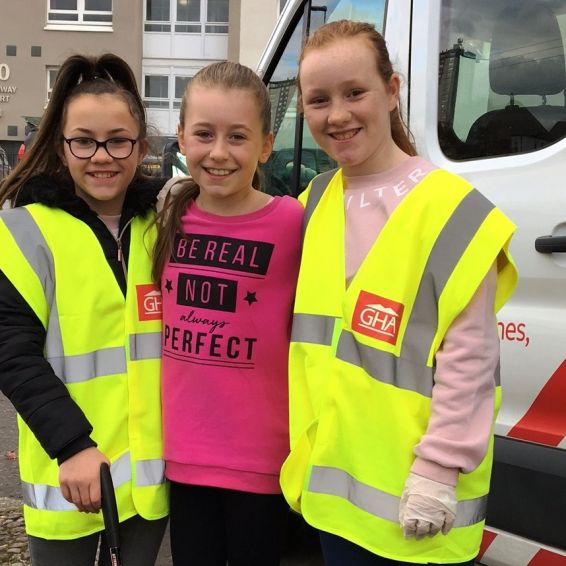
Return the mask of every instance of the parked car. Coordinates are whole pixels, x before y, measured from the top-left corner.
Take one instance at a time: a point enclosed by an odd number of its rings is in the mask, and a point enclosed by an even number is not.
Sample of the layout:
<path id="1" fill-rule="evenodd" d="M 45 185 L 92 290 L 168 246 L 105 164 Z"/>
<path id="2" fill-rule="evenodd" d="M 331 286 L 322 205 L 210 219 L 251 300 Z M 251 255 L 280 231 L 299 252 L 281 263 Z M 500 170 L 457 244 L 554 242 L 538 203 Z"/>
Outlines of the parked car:
<path id="1" fill-rule="evenodd" d="M 151 154 L 147 154 L 144 158 L 141 165 L 141 168 L 144 174 L 151 176 L 160 176 L 161 172 L 161 159 L 157 156 Z"/>

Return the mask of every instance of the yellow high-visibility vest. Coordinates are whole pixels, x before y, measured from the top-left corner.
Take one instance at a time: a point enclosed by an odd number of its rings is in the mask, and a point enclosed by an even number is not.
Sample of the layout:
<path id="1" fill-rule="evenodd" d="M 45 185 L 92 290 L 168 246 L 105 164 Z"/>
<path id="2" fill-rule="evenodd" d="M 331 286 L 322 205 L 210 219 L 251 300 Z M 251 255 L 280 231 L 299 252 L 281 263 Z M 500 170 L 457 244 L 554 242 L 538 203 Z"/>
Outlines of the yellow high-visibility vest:
<path id="1" fill-rule="evenodd" d="M 151 282 L 151 255 L 156 233 L 151 225 L 152 215 L 145 219 L 135 217 L 131 223 L 131 230 L 126 299 L 122 292 L 96 236 L 86 224 L 66 212 L 38 204 L 0 212 L 0 268 L 34 311 L 46 329 L 45 357 L 93 426 L 92 436 L 101 451 L 110 459 L 120 522 L 138 514 L 147 519 L 157 519 L 167 515 L 168 505 L 162 453 L 160 386 L 161 329 L 161 309 L 160 292 Z M 81 513 L 63 498 L 58 481 L 59 466 L 45 452 L 29 428 L 19 419 L 19 463 L 23 490 L 25 523 L 28 534 L 48 539 L 75 539 L 104 529 L 102 514 Z"/>
<path id="2" fill-rule="evenodd" d="M 452 322 L 466 307 L 496 260 L 498 275 L 495 309 L 499 309 L 512 293 L 518 278 L 507 248 L 515 225 L 463 179 L 439 169 L 428 174 L 400 203 L 383 228 L 349 286 L 345 287 L 343 182 L 341 172 L 314 180 L 301 198 L 306 205 L 306 231 L 295 306 L 290 356 L 290 420 L 291 452 L 282 469 L 281 485 L 288 502 L 314 527 L 341 536 L 379 555 L 401 561 L 420 563 L 456 563 L 476 557 L 482 535 L 492 460 L 492 441 L 483 462 L 471 474 L 460 474 L 457 487 L 458 506 L 455 526 L 449 534 L 418 540 L 404 538 L 398 519 L 399 500 L 415 456 L 413 450 L 425 432 L 430 417 L 435 354 Z M 496 411 L 500 401 L 500 387 L 496 388 Z"/>

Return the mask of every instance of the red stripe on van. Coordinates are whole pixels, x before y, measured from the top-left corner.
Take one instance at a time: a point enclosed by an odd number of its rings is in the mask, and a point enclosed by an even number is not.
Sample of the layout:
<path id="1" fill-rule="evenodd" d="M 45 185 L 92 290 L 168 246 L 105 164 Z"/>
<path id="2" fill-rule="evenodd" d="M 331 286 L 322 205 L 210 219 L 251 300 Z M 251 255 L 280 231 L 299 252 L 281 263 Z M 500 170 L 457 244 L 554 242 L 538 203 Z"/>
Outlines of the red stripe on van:
<path id="1" fill-rule="evenodd" d="M 491 531 L 484 529 L 483 534 L 482 540 L 480 546 L 479 553 L 477 559 L 480 560 L 497 535 L 497 534 Z"/>
<path id="2" fill-rule="evenodd" d="M 545 385 L 527 412 L 511 430 L 507 435 L 511 437 L 553 446 L 557 446 L 566 436 L 566 359 L 554 373 Z"/>
<path id="3" fill-rule="evenodd" d="M 566 556 L 556 554 L 541 548 L 533 558 L 529 561 L 528 566 L 566 566 Z"/>

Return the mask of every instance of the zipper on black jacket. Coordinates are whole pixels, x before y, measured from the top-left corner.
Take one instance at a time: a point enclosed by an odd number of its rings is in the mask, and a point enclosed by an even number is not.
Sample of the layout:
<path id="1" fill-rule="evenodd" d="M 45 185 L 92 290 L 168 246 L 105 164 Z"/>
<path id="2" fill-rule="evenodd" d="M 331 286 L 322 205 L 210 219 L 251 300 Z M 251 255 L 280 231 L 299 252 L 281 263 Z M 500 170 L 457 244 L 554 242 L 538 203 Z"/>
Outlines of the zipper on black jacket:
<path id="1" fill-rule="evenodd" d="M 118 235 L 115 239 L 117 244 L 117 258 L 120 263 L 122 267 L 125 278 L 126 284 L 127 287 L 127 281 L 128 277 L 127 268 L 124 258 L 121 239 L 124 233 L 128 227 L 134 219 L 132 216 L 126 223 Z"/>

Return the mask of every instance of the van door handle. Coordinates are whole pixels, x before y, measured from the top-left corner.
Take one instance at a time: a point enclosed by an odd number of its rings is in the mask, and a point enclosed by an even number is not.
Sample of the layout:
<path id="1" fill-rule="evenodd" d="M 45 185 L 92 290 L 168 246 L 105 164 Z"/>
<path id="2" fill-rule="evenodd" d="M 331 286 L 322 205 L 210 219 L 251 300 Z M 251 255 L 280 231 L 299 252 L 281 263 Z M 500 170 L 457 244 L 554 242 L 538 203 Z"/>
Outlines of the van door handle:
<path id="1" fill-rule="evenodd" d="M 547 254 L 555 252 L 566 252 L 566 236 L 554 236 L 548 235 L 536 238 L 535 243 L 535 248 L 537 252 Z"/>

